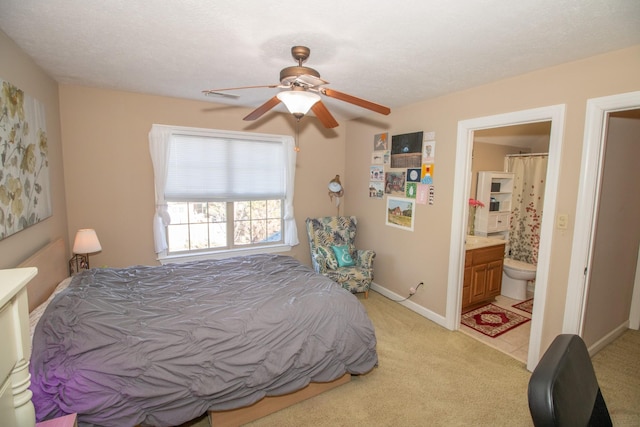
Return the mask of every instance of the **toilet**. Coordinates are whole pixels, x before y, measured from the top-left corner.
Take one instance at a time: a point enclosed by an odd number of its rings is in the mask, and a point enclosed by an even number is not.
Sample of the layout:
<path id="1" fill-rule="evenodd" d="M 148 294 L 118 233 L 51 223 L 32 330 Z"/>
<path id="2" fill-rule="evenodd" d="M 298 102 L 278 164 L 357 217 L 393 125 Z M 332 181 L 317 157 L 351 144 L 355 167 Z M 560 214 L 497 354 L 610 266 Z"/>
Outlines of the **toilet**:
<path id="1" fill-rule="evenodd" d="M 510 298 L 518 300 L 527 300 L 527 283 L 535 279 L 536 275 L 536 266 L 522 261 L 514 260 L 510 258 L 504 258 L 501 295 Z"/>

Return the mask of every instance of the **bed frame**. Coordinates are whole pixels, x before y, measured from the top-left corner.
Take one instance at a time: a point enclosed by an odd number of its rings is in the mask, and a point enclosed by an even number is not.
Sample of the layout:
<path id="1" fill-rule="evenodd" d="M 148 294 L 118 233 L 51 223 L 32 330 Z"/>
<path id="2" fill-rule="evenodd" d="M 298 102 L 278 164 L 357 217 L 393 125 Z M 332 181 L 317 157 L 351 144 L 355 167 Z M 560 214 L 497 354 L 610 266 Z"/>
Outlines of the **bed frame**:
<path id="1" fill-rule="evenodd" d="M 348 373 L 333 381 L 324 383 L 311 383 L 306 387 L 293 393 L 280 396 L 268 396 L 250 406 L 224 411 L 208 411 L 209 421 L 212 427 L 229 427 L 238 426 L 250 422 L 339 386 L 350 381 L 352 375 Z M 62 238 L 58 238 L 38 251 L 17 267 L 34 267 L 38 268 L 38 274 L 27 284 L 28 306 L 30 312 L 49 297 L 57 285 L 68 276 L 67 255 L 66 246 Z"/>
<path id="2" fill-rule="evenodd" d="M 332 389 L 350 381 L 351 375 L 347 373 L 341 377 L 333 381 L 324 383 L 311 383 L 304 388 L 289 394 L 278 396 L 268 396 L 250 406 L 224 411 L 209 411 L 209 419 L 211 427 L 235 427 L 258 419 L 265 416 Z"/>

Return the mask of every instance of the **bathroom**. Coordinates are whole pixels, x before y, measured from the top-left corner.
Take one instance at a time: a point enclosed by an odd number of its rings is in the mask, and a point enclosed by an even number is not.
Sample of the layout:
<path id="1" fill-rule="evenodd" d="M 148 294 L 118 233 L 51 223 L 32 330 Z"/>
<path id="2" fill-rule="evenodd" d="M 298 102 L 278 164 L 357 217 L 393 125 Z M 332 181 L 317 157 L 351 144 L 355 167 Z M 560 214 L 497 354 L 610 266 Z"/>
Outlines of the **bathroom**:
<path id="1" fill-rule="evenodd" d="M 474 131 L 471 183 L 469 198 L 490 201 L 483 207 L 469 207 L 467 234 L 502 239 L 505 243 L 505 254 L 500 295 L 496 297 L 496 304 L 513 304 L 525 301 L 532 305 L 542 210 L 543 199 L 546 170 L 546 157 L 538 154 L 548 152 L 551 122 L 540 122 Z M 519 359 L 526 361 L 529 327 L 520 327 L 499 337 L 493 338 L 482 337 L 483 341 L 508 353 L 519 352 Z M 524 186 L 528 190 L 521 194 L 523 169 L 528 181 Z M 485 171 L 503 172 L 507 170 L 514 174 L 507 174 L 477 173 Z M 514 340 L 513 336 L 519 328 L 521 337 Z M 505 348 L 500 348 L 500 341 L 506 341 Z M 493 225 L 486 226 L 488 215 L 490 225 L 493 220 Z M 492 182 L 494 188 L 488 188 Z M 534 170 L 530 171 L 532 163 Z M 495 222 L 503 225 L 496 226 Z"/>

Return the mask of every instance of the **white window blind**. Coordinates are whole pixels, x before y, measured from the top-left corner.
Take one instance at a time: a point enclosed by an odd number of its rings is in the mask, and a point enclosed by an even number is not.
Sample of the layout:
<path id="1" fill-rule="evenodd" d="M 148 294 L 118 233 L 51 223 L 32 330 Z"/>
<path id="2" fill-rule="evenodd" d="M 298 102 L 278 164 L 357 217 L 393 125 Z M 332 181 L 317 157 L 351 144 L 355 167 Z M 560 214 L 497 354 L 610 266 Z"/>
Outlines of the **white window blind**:
<path id="1" fill-rule="evenodd" d="M 173 134 L 170 143 L 170 155 L 164 199 L 174 201 L 196 200 L 211 201 L 229 201 L 275 199 L 283 199 L 286 194 L 286 155 L 284 143 L 277 141 L 254 140 L 226 138 L 181 134 Z"/>
<path id="2" fill-rule="evenodd" d="M 299 244 L 293 206 L 296 156 L 293 137 L 287 136 L 172 126 L 153 124 L 149 135 L 149 146 L 154 171 L 156 210 L 153 223 L 155 251 L 161 259 L 166 254 L 167 246 L 166 228 L 171 222 L 167 202 L 233 202 L 271 200 L 283 200 L 284 245 L 294 246 Z"/>

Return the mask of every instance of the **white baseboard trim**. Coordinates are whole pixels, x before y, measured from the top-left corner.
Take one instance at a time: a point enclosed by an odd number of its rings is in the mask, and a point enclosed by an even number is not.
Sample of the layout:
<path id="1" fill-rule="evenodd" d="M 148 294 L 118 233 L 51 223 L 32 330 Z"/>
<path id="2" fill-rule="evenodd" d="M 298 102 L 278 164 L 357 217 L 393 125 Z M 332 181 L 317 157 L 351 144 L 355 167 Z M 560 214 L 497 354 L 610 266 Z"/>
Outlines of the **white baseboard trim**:
<path id="1" fill-rule="evenodd" d="M 405 300 L 397 303 L 432 321 L 441 326 L 446 328 L 446 318 L 428 309 L 409 300 Z M 370 289 L 392 300 L 398 301 L 403 300 L 406 296 L 399 295 L 373 282 L 370 287 Z"/>
<path id="2" fill-rule="evenodd" d="M 588 349 L 590 356 L 593 356 L 624 333 L 629 327 L 629 322 L 625 321 L 606 335 L 591 346 Z"/>

